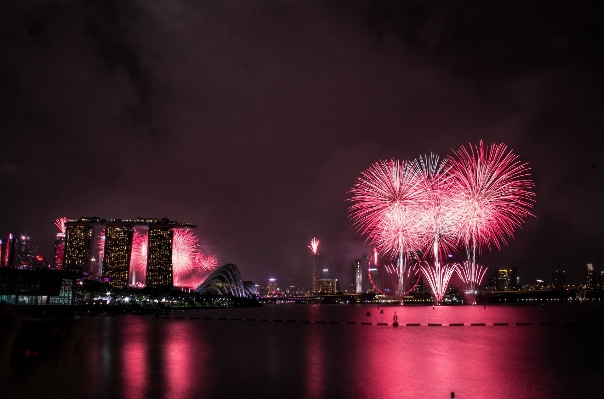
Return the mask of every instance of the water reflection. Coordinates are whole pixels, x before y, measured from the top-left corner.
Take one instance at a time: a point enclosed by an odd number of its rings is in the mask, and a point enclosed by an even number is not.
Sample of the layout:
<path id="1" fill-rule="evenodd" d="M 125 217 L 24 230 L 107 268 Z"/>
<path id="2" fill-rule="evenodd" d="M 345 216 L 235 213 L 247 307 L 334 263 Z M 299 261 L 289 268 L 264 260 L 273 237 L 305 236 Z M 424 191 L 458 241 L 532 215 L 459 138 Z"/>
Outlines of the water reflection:
<path id="1" fill-rule="evenodd" d="M 515 326 L 514 321 L 531 321 L 535 323 L 549 319 L 557 313 L 546 309 L 479 307 L 432 309 L 428 307 L 386 308 L 383 314 L 371 311 L 372 317 L 366 317 L 367 308 L 337 306 L 311 308 L 301 306 L 288 308 L 232 309 L 233 313 L 215 312 L 225 320 L 158 319 L 136 316 L 96 318 L 90 337 L 89 364 L 90 398 L 132 398 L 243 397 L 328 399 L 342 397 L 369 398 L 447 398 L 454 391 L 458 398 L 478 397 L 572 397 L 601 398 L 604 378 L 602 327 L 564 326 L 560 323 L 580 317 L 574 312 L 558 312 L 557 326 L 551 327 L 534 324 L 529 327 Z M 422 327 L 392 327 L 391 320 L 396 309 L 400 322 L 420 322 Z M 258 321 L 229 320 L 225 317 L 245 318 L 246 312 L 255 312 Z M 464 327 L 437 326 L 429 328 L 426 323 L 451 323 L 466 322 Z M 299 320 L 297 322 L 262 322 L 258 319 L 278 318 Z M 301 323 L 300 320 L 325 320 L 325 324 Z M 509 322 L 510 326 L 494 327 L 492 322 Z M 469 326 L 470 322 L 487 322 L 488 326 Z M 389 322 L 389 326 L 377 326 L 377 322 Z M 357 322 L 347 326 L 346 321 Z"/>
<path id="2" fill-rule="evenodd" d="M 305 339 L 305 350 L 302 352 L 306 354 L 306 365 L 305 369 L 306 381 L 305 385 L 306 393 L 306 397 L 311 399 L 322 398 L 325 385 L 324 376 L 325 378 L 324 349 L 324 327 L 316 326 L 306 326 L 307 332 Z"/>
<path id="3" fill-rule="evenodd" d="M 164 339 L 163 348 L 165 363 L 164 385 L 166 388 L 165 398 L 186 398 L 195 397 L 194 392 L 204 392 L 206 379 L 208 375 L 203 366 L 207 360 L 207 356 L 205 344 L 200 333 L 197 330 L 193 336 L 190 323 L 183 321 L 165 323 L 163 327 L 163 335 Z"/>
<path id="4" fill-rule="evenodd" d="M 147 354 L 149 350 L 148 339 L 150 333 L 149 324 L 140 319 L 133 318 L 132 322 L 128 323 L 124 326 L 124 332 L 126 339 L 123 340 L 123 345 L 121 350 L 123 362 L 123 378 L 124 390 L 129 398 L 140 399 L 149 397 L 147 391 L 149 378 L 148 367 L 148 359 Z"/>

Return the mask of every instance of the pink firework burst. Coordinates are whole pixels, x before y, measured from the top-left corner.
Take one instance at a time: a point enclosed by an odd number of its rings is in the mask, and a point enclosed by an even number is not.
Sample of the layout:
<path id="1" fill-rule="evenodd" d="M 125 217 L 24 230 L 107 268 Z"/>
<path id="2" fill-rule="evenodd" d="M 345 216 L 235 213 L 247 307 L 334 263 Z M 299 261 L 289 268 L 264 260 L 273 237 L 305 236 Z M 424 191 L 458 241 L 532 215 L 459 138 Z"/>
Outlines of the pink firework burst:
<path id="1" fill-rule="evenodd" d="M 480 285 L 486 273 L 487 268 L 481 265 L 476 265 L 472 266 L 470 262 L 466 261 L 461 264 L 457 264 L 456 267 L 457 274 L 463 283 L 469 288 L 471 281 L 475 282 L 476 286 Z M 474 293 L 474 289 L 469 289 L 469 293 Z"/>
<path id="2" fill-rule="evenodd" d="M 464 244 L 467 253 L 470 271 L 466 281 L 470 290 L 475 290 L 480 283 L 476 262 L 476 254 L 485 246 L 489 249 L 493 243 L 499 250 L 502 243 L 507 244 L 506 237 L 513 237 L 514 230 L 522 225 L 527 217 L 532 216 L 530 209 L 534 203 L 534 193 L 530 191 L 534 186 L 530 178 L 528 163 L 521 163 L 519 158 L 503 144 L 492 144 L 486 147 L 481 140 L 477 146 L 469 145 L 469 149 L 463 146 L 453 151 L 453 155 L 448 157 L 451 167 L 452 183 L 452 199 L 458 212 L 457 234 Z"/>
<path id="3" fill-rule="evenodd" d="M 399 285 L 397 291 L 400 294 L 404 292 L 404 278 L 407 259 L 410 253 L 422 247 L 419 220 L 416 216 L 425 195 L 425 189 L 418 178 L 419 172 L 416 162 L 393 160 L 374 162 L 356 181 L 351 191 L 354 204 L 349 208 L 350 216 L 356 229 L 389 258 L 397 258 L 397 263 L 399 278 Z"/>
<path id="4" fill-rule="evenodd" d="M 419 267 L 426 281 L 431 288 L 433 298 L 435 303 L 439 303 L 446 293 L 449 281 L 455 269 L 454 265 L 441 262 L 443 254 L 452 252 L 456 250 L 457 238 L 455 229 L 458 218 L 458 211 L 451 201 L 451 180 L 448 174 L 449 168 L 435 155 L 431 155 L 419 158 L 422 184 L 425 188 L 426 195 L 422 204 L 422 210 L 418 215 L 422 226 L 421 230 L 424 234 L 425 250 L 424 255 L 425 261 L 419 263 Z"/>
<path id="5" fill-rule="evenodd" d="M 312 251 L 314 255 L 316 255 L 318 250 L 319 240 L 315 238 L 313 238 L 310 243 L 309 247 Z"/>
<path id="6" fill-rule="evenodd" d="M 56 219 L 55 224 L 55 225 L 59 230 L 61 233 L 65 234 L 66 232 L 66 228 L 65 224 L 69 219 L 65 217 L 63 217 Z"/>
<path id="7" fill-rule="evenodd" d="M 218 259 L 213 255 L 206 256 L 201 251 L 196 234 L 191 229 L 185 228 L 178 228 L 173 230 L 173 248 L 172 257 L 174 285 L 179 286 L 196 279 L 200 276 L 212 271 L 218 266 Z"/>
<path id="8" fill-rule="evenodd" d="M 130 266 L 130 286 L 139 288 L 143 288 L 146 284 L 147 255 L 148 245 L 148 229 L 134 228 L 133 233 Z"/>

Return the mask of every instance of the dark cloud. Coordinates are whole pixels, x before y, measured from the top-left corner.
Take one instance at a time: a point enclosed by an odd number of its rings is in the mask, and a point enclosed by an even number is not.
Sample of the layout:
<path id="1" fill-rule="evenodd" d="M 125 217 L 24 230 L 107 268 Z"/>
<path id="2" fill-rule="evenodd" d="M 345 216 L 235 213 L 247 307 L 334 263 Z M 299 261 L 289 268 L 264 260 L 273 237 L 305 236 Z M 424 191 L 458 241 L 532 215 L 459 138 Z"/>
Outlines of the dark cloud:
<path id="1" fill-rule="evenodd" d="M 28 233 L 48 257 L 52 253 L 53 219 L 62 216 L 97 215 L 103 217 L 158 216 L 195 223 L 206 250 L 215 252 L 222 263 L 237 263 L 246 277 L 259 280 L 269 278 L 308 280 L 308 240 L 318 236 L 325 261 L 347 285 L 352 259 L 370 251 L 347 220 L 348 192 L 358 174 L 378 158 L 412 158 L 431 151 L 445 156 L 451 149 L 480 139 L 506 143 L 531 164 L 537 195 L 535 214 L 505 249 L 483 255 L 488 266 L 516 265 L 527 280 L 561 267 L 578 269 L 590 260 L 600 269 L 604 263 L 601 251 L 604 195 L 603 166 L 603 11 L 599 3 L 431 2 L 174 2 L 155 4 L 147 2 L 37 2 L 3 2 L 0 18 L 0 85 L 2 142 L 0 146 L 0 234 Z"/>

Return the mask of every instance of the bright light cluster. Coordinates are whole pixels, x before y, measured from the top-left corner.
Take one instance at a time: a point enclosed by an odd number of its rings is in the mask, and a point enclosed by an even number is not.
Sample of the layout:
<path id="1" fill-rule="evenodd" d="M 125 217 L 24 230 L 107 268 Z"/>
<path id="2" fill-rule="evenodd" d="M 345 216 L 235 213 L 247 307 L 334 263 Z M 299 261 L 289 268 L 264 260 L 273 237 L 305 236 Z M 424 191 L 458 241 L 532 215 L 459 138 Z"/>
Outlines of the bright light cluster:
<path id="1" fill-rule="evenodd" d="M 201 250 L 198 242 L 198 238 L 192 230 L 188 228 L 178 228 L 173 230 L 172 258 L 173 268 L 173 280 L 175 286 L 187 285 L 197 281 L 204 275 L 214 270 L 218 265 L 218 259 L 213 255 L 204 255 Z"/>
<path id="2" fill-rule="evenodd" d="M 61 218 L 55 220 L 55 225 L 59 230 L 61 233 L 65 234 L 66 232 L 66 228 L 65 224 L 69 219 L 65 217 L 61 217 Z"/>
<path id="3" fill-rule="evenodd" d="M 309 247 L 316 256 L 318 248 L 319 242 L 319 240 L 315 238 L 313 238 L 310 243 Z"/>
<path id="4" fill-rule="evenodd" d="M 530 179 L 528 164 L 520 162 L 518 157 L 502 143 L 485 146 L 481 140 L 477 146 L 461 147 L 443 160 L 432 154 L 410 161 L 388 160 L 374 163 L 358 177 L 351 192 L 353 204 L 350 208 L 350 214 L 353 224 L 362 235 L 383 254 L 398 260 L 399 286 L 399 295 L 406 291 L 405 279 L 406 263 L 412 260 L 421 271 L 425 281 L 430 285 L 435 302 L 440 302 L 445 294 L 450 278 L 456 270 L 469 290 L 474 290 L 484 275 L 485 269 L 476 266 L 476 254 L 484 247 L 491 248 L 492 243 L 499 249 L 530 214 L 530 209 L 534 203 L 533 183 Z M 446 255 L 458 251 L 460 247 L 466 250 L 468 261 L 463 266 L 440 262 Z"/>

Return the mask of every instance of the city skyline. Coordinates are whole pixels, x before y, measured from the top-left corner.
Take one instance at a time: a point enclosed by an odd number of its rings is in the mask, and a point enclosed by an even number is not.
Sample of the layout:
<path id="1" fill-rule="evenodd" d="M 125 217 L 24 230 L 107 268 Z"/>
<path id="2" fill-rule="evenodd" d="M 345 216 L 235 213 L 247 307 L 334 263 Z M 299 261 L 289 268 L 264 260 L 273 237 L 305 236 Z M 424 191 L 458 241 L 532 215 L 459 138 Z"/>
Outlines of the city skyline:
<path id="1" fill-rule="evenodd" d="M 566 269 L 569 281 L 581 281 L 586 263 L 601 271 L 604 261 L 601 251 L 604 195 L 601 133 L 604 129 L 602 87 L 602 15 L 586 3 L 560 4 L 509 3 L 445 5 L 377 4 L 273 4 L 264 8 L 256 4 L 174 4 L 167 6 L 127 3 L 44 7 L 41 3 L 6 2 L 1 17 L 1 127 L 4 139 L 0 151 L 0 236 L 4 241 L 9 233 L 27 236 L 51 260 L 56 232 L 53 222 L 57 217 L 156 215 L 192 222 L 197 228 L 203 252 L 217 255 L 220 264 L 235 263 L 246 278 L 308 281 L 308 239 L 320 238 L 322 262 L 348 286 L 354 260 L 373 251 L 355 231 L 347 214 L 349 191 L 359 173 L 379 159 L 410 159 L 432 152 L 444 157 L 460 145 L 504 142 L 530 164 L 537 200 L 531 219 L 501 251 L 484 251 L 478 258 L 490 271 L 514 266 L 525 279 L 547 278 L 553 270 Z"/>

